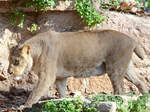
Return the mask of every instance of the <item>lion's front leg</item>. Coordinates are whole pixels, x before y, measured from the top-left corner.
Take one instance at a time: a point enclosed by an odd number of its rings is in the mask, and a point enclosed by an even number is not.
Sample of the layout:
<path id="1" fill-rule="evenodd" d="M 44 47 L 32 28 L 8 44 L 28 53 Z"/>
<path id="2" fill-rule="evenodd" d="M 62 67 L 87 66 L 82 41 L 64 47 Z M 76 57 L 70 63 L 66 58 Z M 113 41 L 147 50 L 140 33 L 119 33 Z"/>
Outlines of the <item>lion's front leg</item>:
<path id="1" fill-rule="evenodd" d="M 67 78 L 63 78 L 63 79 L 56 80 L 56 84 L 59 94 L 60 92 L 60 97 L 63 98 L 67 97 L 66 96 L 66 88 L 67 90 L 66 84 Z"/>
<path id="2" fill-rule="evenodd" d="M 27 101 L 24 105 L 20 106 L 20 110 L 24 109 L 25 108 L 31 108 L 33 104 L 37 103 L 38 101 L 41 97 L 41 96 L 45 95 L 44 94 L 55 81 L 56 78 L 55 73 L 54 71 L 53 74 L 51 70 L 51 74 L 47 74 L 44 72 L 42 72 L 40 73 L 38 82 L 35 88 L 34 88 Z"/>

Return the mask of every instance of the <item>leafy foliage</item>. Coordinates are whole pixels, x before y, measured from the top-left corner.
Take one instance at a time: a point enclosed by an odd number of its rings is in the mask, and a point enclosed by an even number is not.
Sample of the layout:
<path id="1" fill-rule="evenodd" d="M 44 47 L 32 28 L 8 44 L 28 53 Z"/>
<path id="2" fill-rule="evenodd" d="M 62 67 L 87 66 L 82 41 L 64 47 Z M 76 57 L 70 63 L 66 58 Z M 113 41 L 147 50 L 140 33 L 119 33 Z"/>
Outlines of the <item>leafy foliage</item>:
<path id="1" fill-rule="evenodd" d="M 143 6 L 145 11 L 146 11 L 150 10 L 150 0 L 136 0 L 136 1 L 139 5 Z"/>
<path id="2" fill-rule="evenodd" d="M 101 94 L 96 94 L 98 95 L 94 95 L 91 99 L 93 101 L 97 103 L 105 101 L 109 101 L 118 102 L 123 102 L 123 99 L 119 96 L 112 95 L 110 94 L 111 95 Z"/>
<path id="3" fill-rule="evenodd" d="M 16 24 L 16 18 L 19 18 L 20 22 L 19 21 L 18 27 L 23 28 L 24 18 L 24 12 L 20 11 L 16 9 L 17 10 L 15 10 L 12 12 L 9 11 L 8 13 L 12 16 L 10 16 L 11 22 L 12 25 Z"/>
<path id="4" fill-rule="evenodd" d="M 81 18 L 85 19 L 86 24 L 88 24 L 90 26 L 95 26 L 95 25 L 100 23 L 106 19 L 107 18 L 103 16 L 96 12 L 96 10 L 92 7 L 92 3 L 90 1 L 86 0 L 80 0 L 75 2 L 75 6 L 77 10 L 77 11 L 79 14 Z"/>
<path id="5" fill-rule="evenodd" d="M 138 96 L 140 97 L 136 100 L 132 100 L 128 102 L 128 106 L 129 104 L 128 108 L 129 112 L 149 112 L 148 108 L 146 107 L 146 103 L 148 103 L 149 99 L 148 101 L 149 96 L 145 94 L 142 96 Z"/>
<path id="6" fill-rule="evenodd" d="M 109 0 L 109 5 L 104 2 L 106 1 L 103 1 L 102 5 L 101 3 L 101 8 L 108 9 L 115 8 L 113 7 L 118 7 L 122 1 L 120 0 Z M 137 4 L 137 6 L 140 6 L 142 10 L 143 9 L 146 11 L 150 11 L 150 0 L 135 0 Z"/>
<path id="7" fill-rule="evenodd" d="M 139 96 L 137 100 L 131 100 L 127 102 L 123 100 L 124 99 L 119 96 L 111 95 L 109 95 L 99 94 L 91 98 L 92 101 L 96 103 L 101 103 L 99 102 L 106 101 L 104 102 L 109 101 L 116 102 L 117 106 L 117 108 L 118 112 L 149 112 L 149 111 L 146 105 L 149 101 L 149 97 L 150 98 L 147 94 L 145 94 L 141 96 Z"/>
<path id="8" fill-rule="evenodd" d="M 42 10 L 46 11 L 47 9 L 47 7 L 54 7 L 55 5 L 55 0 L 32 0 L 30 1 L 29 1 L 22 3 L 22 6 L 29 7 L 34 7 L 36 11 L 41 10 Z"/>
<path id="9" fill-rule="evenodd" d="M 113 7 L 117 7 L 119 5 L 120 1 L 121 0 L 109 0 L 110 4 L 112 4 Z"/>
<path id="10" fill-rule="evenodd" d="M 126 105 L 122 105 L 124 104 L 124 100 L 119 96 L 111 95 L 99 94 L 91 98 L 92 102 L 95 102 L 97 104 L 101 102 L 110 102 L 110 101 L 112 102 L 116 102 L 118 110 L 120 110 L 117 112 L 128 112 L 125 106 Z"/>
<path id="11" fill-rule="evenodd" d="M 96 12 L 96 10 L 92 7 L 92 3 L 88 0 L 79 0 L 75 2 L 75 9 L 76 7 L 78 14 L 79 12 L 80 17 L 84 19 L 86 24 L 91 27 L 92 26 L 96 26 L 94 25 L 98 24 L 106 19 L 107 18 L 103 16 Z M 19 5 L 26 8 L 31 7 L 32 7 L 37 11 L 47 11 L 47 8 L 50 7 L 54 7 L 56 3 L 56 0 L 26 0 L 24 1 Z M 15 23 L 16 21 L 15 16 L 21 16 L 20 19 L 20 24 L 18 25 L 21 29 L 23 27 L 24 17 L 24 12 L 20 11 L 17 9 L 10 13 L 12 13 L 11 19 L 12 23 Z M 17 2 L 14 3 L 17 4 Z M 66 1 L 68 0 L 63 0 Z"/>
<path id="12" fill-rule="evenodd" d="M 88 26 L 92 27 L 98 24 L 107 19 L 107 17 L 105 17 L 98 13 L 96 11 L 92 6 L 92 4 L 90 0 L 76 0 L 74 5 L 77 11 L 81 18 L 83 18 L 85 22 Z M 20 6 L 28 8 L 28 7 L 32 7 L 37 11 L 47 11 L 47 8 L 50 7 L 54 7 L 56 4 L 56 0 L 27 0 L 23 1 L 20 5 Z M 20 11 L 16 9 L 15 10 L 10 13 L 12 13 L 10 19 L 11 17 L 11 23 L 14 24 L 16 23 L 16 17 L 18 18 L 19 16 L 20 20 L 20 23 L 17 25 L 21 28 L 23 28 L 24 16 L 25 16 L 24 12 Z M 120 4 L 121 0 L 109 0 L 109 5 L 105 4 L 104 0 L 103 3 L 101 5 L 102 8 L 108 8 L 108 9 L 116 7 Z M 138 2 L 136 3 L 140 5 L 145 8 L 143 9 L 146 11 L 150 10 L 150 1 L 148 0 L 135 0 Z M 17 4 L 17 2 L 14 3 Z M 66 1 L 68 0 L 63 0 Z"/>
<path id="13" fill-rule="evenodd" d="M 27 30 L 31 32 L 35 32 L 37 29 L 37 24 L 32 24 L 32 26 L 27 28 Z"/>
<path id="14" fill-rule="evenodd" d="M 80 97 L 75 98 L 72 100 L 66 100 L 66 99 L 59 101 L 55 101 L 51 100 L 41 105 L 37 105 L 36 107 L 39 107 L 40 110 L 33 108 L 31 112 L 39 112 L 37 111 L 44 112 L 98 112 L 96 105 L 102 102 L 116 102 L 117 106 L 117 112 L 148 112 L 150 111 L 150 107 L 146 104 L 149 104 L 150 96 L 146 95 L 148 94 L 143 94 L 143 95 L 138 97 L 137 100 L 128 100 L 130 101 L 125 100 L 120 96 L 103 94 L 99 94 L 97 95 L 93 95 L 92 97 L 88 97 L 88 99 L 92 102 L 89 104 L 87 104 L 83 102 L 80 98 Z M 133 97 L 132 93 L 130 96 Z M 25 112 L 27 112 L 26 110 Z"/>
<path id="15" fill-rule="evenodd" d="M 75 98 L 75 99 L 71 101 L 67 100 L 64 100 L 55 102 L 52 100 L 48 102 L 43 105 L 42 112 L 98 112 L 98 110 L 94 107 L 85 106 L 80 98 Z"/>

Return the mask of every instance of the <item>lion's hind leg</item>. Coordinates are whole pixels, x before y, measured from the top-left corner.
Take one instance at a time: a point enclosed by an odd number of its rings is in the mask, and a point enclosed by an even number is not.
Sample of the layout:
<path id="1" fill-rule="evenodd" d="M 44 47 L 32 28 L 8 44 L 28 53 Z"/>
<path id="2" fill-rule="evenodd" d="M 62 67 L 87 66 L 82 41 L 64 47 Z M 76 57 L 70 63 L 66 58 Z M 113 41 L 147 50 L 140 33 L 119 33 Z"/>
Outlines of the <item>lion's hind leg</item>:
<path id="1" fill-rule="evenodd" d="M 114 90 L 114 94 L 123 94 L 123 80 L 124 74 L 123 76 L 124 72 L 123 69 L 122 71 L 120 67 L 120 71 L 118 67 L 118 69 L 116 69 L 112 67 L 107 67 L 107 72 L 111 82 Z"/>
<path id="2" fill-rule="evenodd" d="M 121 50 L 122 52 L 115 53 L 108 57 L 106 61 L 106 72 L 107 72 L 112 84 L 114 90 L 114 94 L 122 94 L 124 93 L 123 88 L 123 79 L 129 63 L 131 59 L 133 51 L 132 49 L 127 49 L 129 50 Z"/>

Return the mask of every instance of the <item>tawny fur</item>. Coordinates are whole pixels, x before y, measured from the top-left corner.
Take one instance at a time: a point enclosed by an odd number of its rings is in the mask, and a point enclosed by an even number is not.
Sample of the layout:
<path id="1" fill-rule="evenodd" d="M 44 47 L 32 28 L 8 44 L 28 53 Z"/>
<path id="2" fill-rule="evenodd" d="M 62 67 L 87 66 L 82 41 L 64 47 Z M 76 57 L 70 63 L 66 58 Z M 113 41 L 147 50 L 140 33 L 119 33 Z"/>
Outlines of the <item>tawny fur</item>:
<path id="1" fill-rule="evenodd" d="M 10 59 L 10 64 L 9 71 L 13 73 L 17 80 L 24 72 L 28 71 L 32 68 L 39 77 L 39 80 L 37 85 L 33 90 L 24 106 L 22 108 L 26 107 L 30 107 L 39 100 L 41 96 L 45 93 L 52 84 L 56 81 L 61 97 L 65 97 L 66 85 L 66 78 L 71 76 L 78 77 L 87 77 L 97 75 L 101 75 L 105 73 L 108 73 L 114 89 L 115 94 L 123 94 L 123 77 L 125 77 L 136 85 L 142 93 L 148 93 L 147 87 L 144 82 L 140 80 L 137 74 L 135 73 L 134 66 L 131 59 L 134 51 L 140 58 L 144 57 L 143 53 L 143 49 L 132 39 L 126 35 L 122 33 L 116 31 L 110 30 L 105 30 L 97 32 L 72 32 L 58 33 L 51 31 L 41 33 L 35 36 L 28 40 L 23 44 L 19 46 L 18 53 L 15 53 L 15 55 L 11 54 Z M 18 62 L 19 60 L 19 64 L 15 62 L 17 58 Z"/>

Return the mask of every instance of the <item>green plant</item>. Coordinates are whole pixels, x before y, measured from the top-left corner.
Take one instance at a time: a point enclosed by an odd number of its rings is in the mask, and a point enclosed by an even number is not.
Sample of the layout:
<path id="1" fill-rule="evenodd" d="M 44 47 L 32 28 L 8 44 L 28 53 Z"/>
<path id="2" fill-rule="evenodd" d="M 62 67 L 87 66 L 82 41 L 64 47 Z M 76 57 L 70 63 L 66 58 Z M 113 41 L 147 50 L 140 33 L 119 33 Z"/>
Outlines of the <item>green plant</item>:
<path id="1" fill-rule="evenodd" d="M 54 7 L 55 5 L 55 0 L 30 0 L 32 1 L 25 2 L 25 5 L 24 3 L 22 4 L 26 7 L 34 7 L 36 11 L 42 10 L 46 11 L 47 9 L 47 7 Z"/>
<path id="2" fill-rule="evenodd" d="M 20 5 L 22 7 L 27 7 L 25 8 L 31 7 L 35 7 L 33 8 L 37 11 L 42 11 L 42 10 L 46 11 L 47 9 L 47 7 L 54 7 L 55 5 L 55 0 L 25 0 L 27 1 L 23 1 Z M 12 25 L 16 24 L 16 21 L 19 20 L 19 24 L 17 26 L 21 28 L 23 28 L 24 19 L 25 13 L 22 11 L 17 10 L 19 9 L 15 9 L 12 11 L 8 11 L 8 12 L 11 16 L 10 15 L 11 23 L 12 24 L 14 24 Z M 32 30 L 31 28 L 31 32 L 33 29 L 33 31 L 35 30 L 37 26 L 33 25 Z M 16 4 L 20 1 L 16 2 L 18 1 L 14 2 L 14 4 Z"/>
<path id="3" fill-rule="evenodd" d="M 109 3 L 107 3 L 104 1 L 102 1 L 101 5 L 100 3 L 101 8 L 106 9 L 110 9 L 118 7 L 121 2 L 120 0 L 109 0 Z"/>
<path id="4" fill-rule="evenodd" d="M 120 1 L 121 0 L 109 0 L 109 2 L 112 6 L 113 7 L 117 7 L 119 5 Z"/>
<path id="5" fill-rule="evenodd" d="M 138 97 L 137 100 L 128 100 L 130 101 L 125 100 L 121 97 L 120 96 L 103 94 L 100 94 L 96 95 L 91 96 L 93 97 L 88 97 L 88 99 L 92 102 L 89 104 L 83 103 L 80 97 L 75 98 L 72 100 L 67 100 L 67 99 L 59 101 L 55 101 L 51 100 L 39 106 L 38 104 L 36 107 L 39 107 L 40 110 L 39 110 L 35 108 L 34 107 L 32 111 L 29 112 L 38 112 L 36 111 L 45 112 L 98 112 L 97 108 L 96 110 L 96 105 L 102 102 L 116 102 L 117 106 L 117 112 L 149 112 L 150 110 L 150 109 L 147 104 L 149 104 L 150 96 L 149 96 L 146 94 L 143 95 Z M 131 97 L 133 96 L 131 93 Z"/>
<path id="6" fill-rule="evenodd" d="M 26 7 L 24 8 L 32 7 L 37 11 L 42 11 L 42 10 L 46 11 L 47 9 L 47 7 L 54 7 L 55 5 L 56 0 L 23 0 L 20 4 L 21 7 Z M 15 2 L 13 3 L 16 4 L 19 2 L 19 1 Z"/>
<path id="7" fill-rule="evenodd" d="M 110 95 L 102 94 L 98 94 L 94 96 L 90 99 L 96 103 L 102 102 L 105 101 L 109 101 L 123 103 L 124 102 L 122 98 L 120 96 L 116 96 L 111 94 Z"/>
<path id="8" fill-rule="evenodd" d="M 117 8 L 122 1 L 120 0 L 109 0 L 109 4 L 104 1 L 101 3 L 101 8 L 106 9 Z M 137 4 L 137 7 L 140 6 L 140 8 L 146 11 L 150 11 L 150 0 L 135 0 Z"/>
<path id="9" fill-rule="evenodd" d="M 148 0 L 146 0 L 144 5 L 145 7 L 146 8 L 150 8 L 150 1 Z"/>
<path id="10" fill-rule="evenodd" d="M 82 100 L 78 97 L 79 98 L 75 98 L 75 99 L 70 101 L 68 100 L 57 101 L 55 102 L 52 100 L 48 102 L 47 102 L 43 105 L 42 112 L 98 112 L 96 108 L 94 107 L 90 107 L 86 105 L 83 104 Z"/>
<path id="11" fill-rule="evenodd" d="M 113 7 L 109 4 L 106 4 L 104 0 L 100 5 L 101 8 L 106 9 L 111 9 Z"/>
<path id="12" fill-rule="evenodd" d="M 31 32 L 35 32 L 37 29 L 37 24 L 32 24 L 32 26 L 27 28 L 27 30 Z"/>
<path id="13" fill-rule="evenodd" d="M 111 102 L 109 101 L 114 102 L 116 102 L 117 106 L 117 108 L 118 112 L 127 112 L 127 108 L 126 108 L 124 100 L 119 96 L 112 95 L 110 94 L 111 95 L 101 94 L 97 94 L 99 95 L 95 95 L 95 96 L 91 98 L 92 102 L 95 102 L 97 104 L 101 102 Z"/>
<path id="14" fill-rule="evenodd" d="M 17 26 L 21 28 L 23 28 L 24 18 L 24 12 L 20 11 L 16 9 L 17 10 L 11 11 L 13 12 L 9 11 L 8 13 L 10 14 L 11 23 L 12 25 L 16 24 L 17 17 L 18 19 L 19 17 L 19 21 L 20 21 L 18 25 Z"/>
<path id="15" fill-rule="evenodd" d="M 98 103 L 102 102 L 106 101 L 104 102 L 109 101 L 116 102 L 117 106 L 117 111 L 120 112 L 149 112 L 150 110 L 149 111 L 146 105 L 149 101 L 149 97 L 150 98 L 147 94 L 145 94 L 141 96 L 139 96 L 137 100 L 131 100 L 127 102 L 124 101 L 120 96 L 110 95 L 109 95 L 100 94 L 96 95 L 89 99 L 93 101 L 91 102 L 94 102 L 98 104 Z M 133 96 L 132 94 L 131 96 Z"/>
<path id="16" fill-rule="evenodd" d="M 147 11 L 150 10 L 150 0 L 136 0 L 137 3 L 141 6 L 143 6 L 143 9 Z"/>
<path id="17" fill-rule="evenodd" d="M 94 106 L 90 107 L 92 106 L 86 106 L 86 108 L 85 106 L 81 112 L 98 112 L 98 111 Z"/>
<path id="18" fill-rule="evenodd" d="M 79 0 L 75 2 L 75 9 L 76 7 L 78 14 L 79 12 L 80 17 L 84 19 L 86 24 L 91 27 L 96 25 L 100 23 L 106 19 L 107 19 L 107 18 L 103 16 L 96 12 L 96 10 L 92 7 L 92 3 L 88 0 Z M 56 3 L 56 0 L 23 0 L 20 4 L 21 7 L 26 7 L 24 8 L 32 7 L 37 11 L 47 11 L 47 7 L 54 7 Z M 11 19 L 11 23 L 15 24 L 16 22 L 16 16 L 20 16 L 20 23 L 17 25 L 21 28 L 23 28 L 24 16 L 24 12 L 20 11 L 16 9 L 10 13 L 12 13 Z M 16 4 L 20 1 L 16 1 L 16 2 L 13 3 Z M 65 1 L 67 0 L 63 0 Z"/>
<path id="19" fill-rule="evenodd" d="M 107 18 L 103 16 L 96 12 L 96 10 L 92 7 L 92 3 L 88 0 L 79 0 L 75 2 L 75 6 L 77 10 L 78 14 L 79 12 L 80 17 L 84 19 L 86 24 L 89 26 L 96 26 L 94 25 L 98 24 L 106 19 Z"/>
<path id="20" fill-rule="evenodd" d="M 137 100 L 134 100 L 128 101 L 128 108 L 129 112 L 149 112 L 148 108 L 146 107 L 146 103 L 150 102 L 149 101 L 149 96 L 147 94 L 143 94 L 145 95 L 139 96 Z"/>

